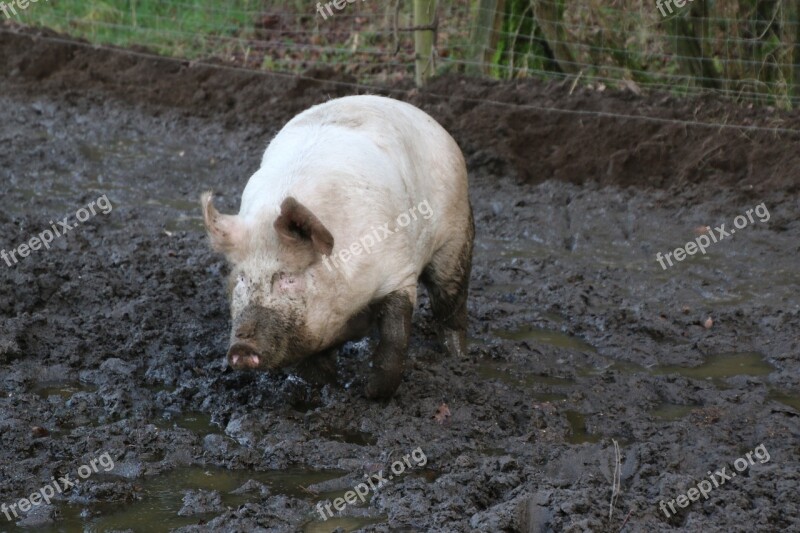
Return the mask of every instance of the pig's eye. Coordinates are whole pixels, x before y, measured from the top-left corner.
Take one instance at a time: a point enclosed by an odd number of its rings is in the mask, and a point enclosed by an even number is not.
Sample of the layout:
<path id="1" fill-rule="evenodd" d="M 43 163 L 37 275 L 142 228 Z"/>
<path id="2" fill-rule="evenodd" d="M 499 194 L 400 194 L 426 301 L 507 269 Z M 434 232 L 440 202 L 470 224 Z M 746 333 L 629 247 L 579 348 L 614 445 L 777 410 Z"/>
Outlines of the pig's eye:
<path id="1" fill-rule="evenodd" d="M 294 278 L 289 274 L 285 272 L 277 272 L 272 276 L 271 283 L 274 289 L 276 287 L 276 283 L 278 287 L 293 283 Z"/>
<path id="2" fill-rule="evenodd" d="M 295 275 L 284 272 L 279 272 L 272 276 L 272 287 L 273 291 L 294 293 L 298 291 L 302 285 L 301 280 Z"/>

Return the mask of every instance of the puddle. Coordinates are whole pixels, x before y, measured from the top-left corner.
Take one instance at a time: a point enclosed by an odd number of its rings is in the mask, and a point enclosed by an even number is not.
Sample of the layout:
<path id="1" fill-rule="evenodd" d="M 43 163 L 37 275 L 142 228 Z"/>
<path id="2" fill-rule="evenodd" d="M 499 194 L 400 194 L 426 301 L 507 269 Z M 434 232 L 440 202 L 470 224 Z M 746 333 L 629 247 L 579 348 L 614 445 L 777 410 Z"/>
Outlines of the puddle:
<path id="1" fill-rule="evenodd" d="M 99 532 L 115 530 L 132 530 L 136 532 L 167 532 L 175 528 L 196 524 L 202 519 L 209 519 L 219 515 L 222 511 L 208 514 L 183 517 L 176 515 L 183 505 L 183 491 L 190 489 L 215 490 L 220 492 L 224 507 L 236 508 L 244 503 L 261 501 L 262 497 L 256 492 L 244 494 L 230 494 L 252 478 L 269 486 L 272 494 L 280 493 L 315 503 L 318 498 L 302 488 L 312 484 L 340 477 L 344 473 L 335 471 L 286 470 L 282 471 L 256 472 L 248 470 L 228 470 L 217 468 L 192 467 L 176 470 L 153 477 L 143 478 L 136 483 L 142 487 L 139 493 L 141 499 L 132 503 L 101 503 L 78 506 L 66 505 L 59 507 L 63 518 L 54 526 L 36 529 L 44 533 L 77 532 Z M 11 528 L 17 531 L 30 531 L 19 528 Z"/>
<path id="2" fill-rule="evenodd" d="M 200 157 L 189 147 L 162 139 L 157 142 L 145 137 L 122 137 L 112 136 L 96 142 L 78 140 L 77 149 L 85 170 L 71 177 L 68 185 L 63 184 L 63 178 L 42 173 L 36 184 L 28 189 L 17 189 L 27 199 L 36 200 L 42 198 L 60 203 L 63 210 L 62 216 L 76 212 L 76 190 L 94 191 L 98 195 L 107 194 L 115 208 L 120 205 L 136 205 L 168 210 L 171 214 L 165 220 L 165 229 L 170 232 L 183 231 L 204 231 L 198 197 L 185 184 L 211 181 L 216 174 L 216 161 Z M 119 169 L 133 169 L 146 175 L 157 172 L 163 177 L 164 185 L 157 194 L 139 184 L 132 185 L 128 175 Z"/>
<path id="3" fill-rule="evenodd" d="M 164 228 L 167 232 L 174 233 L 180 231 L 198 231 L 200 232 L 205 231 L 205 227 L 202 218 L 194 216 L 188 216 L 184 214 L 180 214 L 177 218 L 166 222 Z"/>
<path id="4" fill-rule="evenodd" d="M 171 429 L 176 426 L 191 431 L 196 434 L 203 436 L 212 433 L 222 433 L 222 430 L 211 422 L 211 415 L 199 412 L 190 412 L 185 414 L 172 417 L 163 417 L 158 419 L 155 423 L 156 426 L 163 429 Z"/>
<path id="5" fill-rule="evenodd" d="M 770 389 L 767 399 L 776 401 L 800 411 L 800 393 L 788 393 L 775 389 Z"/>
<path id="6" fill-rule="evenodd" d="M 650 371 L 648 369 L 638 364 L 626 361 L 616 361 L 602 368 L 590 367 L 592 366 L 578 368 L 576 372 L 578 376 L 584 377 L 600 375 L 610 370 L 619 372 L 624 375 L 629 375 L 637 373 L 646 373 Z"/>
<path id="7" fill-rule="evenodd" d="M 692 367 L 688 367 L 676 365 L 664 365 L 647 368 L 632 362 L 622 361 L 616 361 L 604 368 L 584 367 L 577 369 L 577 375 L 583 377 L 598 375 L 610 369 L 615 370 L 627 375 L 638 373 L 647 373 L 654 375 L 678 374 L 684 377 L 695 379 L 710 380 L 718 386 L 724 386 L 724 379 L 740 375 L 753 376 L 762 376 L 770 374 L 775 368 L 767 362 L 762 354 L 755 352 L 741 352 L 737 353 L 716 354 L 707 357 L 702 364 Z"/>
<path id="8" fill-rule="evenodd" d="M 595 352 L 595 348 L 582 340 L 558 331 L 550 330 L 539 328 L 525 328 L 517 330 L 496 330 L 492 333 L 498 337 L 509 340 L 520 341 L 528 341 L 528 340 L 551 345 L 562 349 Z"/>
<path id="9" fill-rule="evenodd" d="M 67 401 L 75 394 L 79 392 L 91 392 L 96 390 L 94 387 L 77 382 L 71 382 L 46 381 L 37 383 L 31 391 L 45 399 L 51 396 L 57 396 L 62 398 Z"/>
<path id="10" fill-rule="evenodd" d="M 426 483 L 433 483 L 442 475 L 442 471 L 431 468 L 420 468 L 416 467 L 411 470 L 405 470 L 402 475 L 402 478 L 417 478 L 421 479 Z M 324 490 L 314 495 L 314 503 L 325 500 L 333 501 L 337 498 L 343 498 L 346 493 L 353 490 L 353 485 L 347 483 L 345 487 L 341 485 L 336 488 L 331 488 L 328 490 Z M 371 491 L 365 496 L 363 503 L 360 499 L 354 504 L 348 506 L 352 507 L 364 509 L 368 507 L 375 493 Z M 355 482 L 360 483 L 361 481 Z"/>
<path id="11" fill-rule="evenodd" d="M 662 375 L 675 373 L 688 378 L 710 380 L 718 384 L 722 384 L 722 380 L 739 375 L 754 376 L 762 376 L 770 374 L 775 368 L 765 361 L 764 357 L 760 354 L 755 352 L 743 352 L 741 353 L 719 354 L 710 356 L 700 365 L 693 367 L 686 367 L 674 365 L 657 366 L 650 371 L 654 375 Z"/>
<path id="12" fill-rule="evenodd" d="M 498 380 L 512 386 L 519 386 L 539 388 L 543 385 L 550 386 L 554 386 L 569 387 L 575 385 L 574 379 L 534 374 L 522 372 L 515 368 L 510 364 L 505 362 L 489 360 L 480 360 L 478 364 L 477 374 L 481 377 L 488 380 Z M 537 394 L 531 396 L 547 402 L 547 398 L 537 396 Z M 558 394 L 556 400 L 566 396 Z M 544 393 L 543 396 L 549 396 L 549 393 Z"/>
<path id="13" fill-rule="evenodd" d="M 691 411 L 699 407 L 695 405 L 688 405 L 674 404 L 665 402 L 648 411 L 649 415 L 658 420 L 663 421 L 677 421 L 689 415 Z"/>
<path id="14" fill-rule="evenodd" d="M 341 531 L 348 533 L 358 530 L 367 526 L 388 521 L 388 516 L 383 515 L 378 517 L 335 517 L 329 518 L 325 521 L 320 520 L 308 523 L 302 529 L 302 533 L 330 533 L 334 531 L 338 532 Z"/>
<path id="15" fill-rule="evenodd" d="M 586 416 L 580 412 L 568 410 L 565 414 L 571 430 L 570 434 L 566 436 L 566 442 L 571 444 L 594 443 L 598 442 L 604 437 L 601 435 L 589 433 L 586 427 Z"/>
<path id="16" fill-rule="evenodd" d="M 321 436 L 327 439 L 363 446 L 370 446 L 375 444 L 378 440 L 370 433 L 346 429 L 326 428 L 320 432 Z"/>

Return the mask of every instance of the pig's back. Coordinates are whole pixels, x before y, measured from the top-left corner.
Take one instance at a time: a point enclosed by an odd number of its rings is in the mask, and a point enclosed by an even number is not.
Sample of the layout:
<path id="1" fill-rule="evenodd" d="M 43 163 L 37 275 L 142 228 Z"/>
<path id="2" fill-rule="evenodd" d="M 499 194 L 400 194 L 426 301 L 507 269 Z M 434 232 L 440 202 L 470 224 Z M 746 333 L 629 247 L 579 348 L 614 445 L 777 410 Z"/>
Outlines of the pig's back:
<path id="1" fill-rule="evenodd" d="M 276 217 L 284 197 L 293 196 L 313 211 L 332 233 L 336 242 L 351 243 L 371 230 L 427 200 L 433 214 L 429 220 L 416 220 L 405 229 L 406 240 L 413 243 L 418 271 L 447 237 L 448 226 L 465 226 L 469 213 L 466 170 L 461 152 L 449 134 L 428 115 L 410 104 L 383 97 L 366 95 L 340 98 L 311 108 L 293 118 L 271 142 L 264 155 L 261 169 L 250 179 L 243 194 L 240 215 L 251 220 Z"/>

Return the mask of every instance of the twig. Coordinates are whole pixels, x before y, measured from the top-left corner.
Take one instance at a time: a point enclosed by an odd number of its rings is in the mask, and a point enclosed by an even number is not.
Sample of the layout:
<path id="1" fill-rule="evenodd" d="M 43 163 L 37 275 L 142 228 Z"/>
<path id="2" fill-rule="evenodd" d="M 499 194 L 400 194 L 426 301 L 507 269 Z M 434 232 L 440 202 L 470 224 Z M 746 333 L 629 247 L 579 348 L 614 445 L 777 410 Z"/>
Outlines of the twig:
<path id="1" fill-rule="evenodd" d="M 615 450 L 615 465 L 612 483 L 612 493 L 610 502 L 609 519 L 612 518 L 614 506 L 618 497 L 620 490 L 621 479 L 620 464 L 621 462 L 619 446 L 616 440 L 612 439 Z"/>
<path id="2" fill-rule="evenodd" d="M 624 520 L 618 533 L 621 533 L 623 529 L 633 512 L 633 509 L 631 509 L 628 513 Z"/>
<path id="3" fill-rule="evenodd" d="M 319 493 L 308 488 L 298 484 L 297 486 L 302 490 L 310 495 L 315 496 L 315 497 L 319 495 Z"/>
<path id="4" fill-rule="evenodd" d="M 580 70 L 578 74 L 572 84 L 569 91 L 569 95 L 573 95 L 572 94 L 577 84 L 581 77 L 584 70 Z"/>

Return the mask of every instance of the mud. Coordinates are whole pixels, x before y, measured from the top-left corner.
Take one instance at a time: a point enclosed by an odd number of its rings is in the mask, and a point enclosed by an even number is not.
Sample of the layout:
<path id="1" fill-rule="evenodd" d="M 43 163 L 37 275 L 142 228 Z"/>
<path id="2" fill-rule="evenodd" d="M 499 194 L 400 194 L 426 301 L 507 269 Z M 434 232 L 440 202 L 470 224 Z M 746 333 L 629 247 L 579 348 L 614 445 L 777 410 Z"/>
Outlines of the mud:
<path id="1" fill-rule="evenodd" d="M 315 390 L 290 374 L 249 374 L 227 370 L 223 359 L 229 328 L 223 277 L 227 267 L 205 244 L 197 198 L 205 188 L 219 192 L 218 208 L 234 212 L 243 187 L 271 136 L 294 114 L 315 103 L 354 91 L 346 78 L 317 82 L 148 58 L 0 31 L 0 250 L 14 248 L 105 194 L 114 210 L 94 216 L 12 266 L 0 261 L 0 502 L 9 506 L 66 473 L 80 484 L 11 522 L 0 513 L 0 531 L 334 531 L 775 531 L 800 529 L 797 487 L 800 476 L 800 303 L 797 135 L 558 114 L 491 104 L 487 101 L 799 129 L 799 114 L 733 107 L 725 102 L 599 92 L 534 82 L 502 84 L 450 77 L 421 92 L 399 85 L 381 91 L 420 105 L 453 133 L 468 157 L 477 234 L 470 300 L 469 357 L 448 359 L 436 343 L 424 292 L 414 318 L 410 362 L 396 397 L 380 404 L 363 398 L 370 341 L 347 345 L 339 357 L 338 384 Z M 698 226 L 726 224 L 763 202 L 770 220 L 756 222 L 665 271 L 655 257 L 696 238 Z M 418 447 L 427 459 L 328 521 L 322 521 L 315 504 L 333 500 Z M 724 467 L 735 473 L 734 461 L 763 444 L 770 460 L 753 464 L 669 518 L 658 508 Z M 104 452 L 114 459 L 114 468 L 78 479 L 76 471 Z M 452 415 L 440 424 L 433 416 L 444 402 Z"/>

